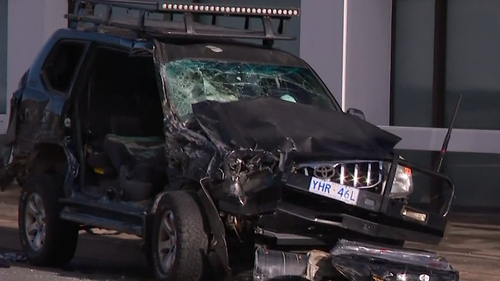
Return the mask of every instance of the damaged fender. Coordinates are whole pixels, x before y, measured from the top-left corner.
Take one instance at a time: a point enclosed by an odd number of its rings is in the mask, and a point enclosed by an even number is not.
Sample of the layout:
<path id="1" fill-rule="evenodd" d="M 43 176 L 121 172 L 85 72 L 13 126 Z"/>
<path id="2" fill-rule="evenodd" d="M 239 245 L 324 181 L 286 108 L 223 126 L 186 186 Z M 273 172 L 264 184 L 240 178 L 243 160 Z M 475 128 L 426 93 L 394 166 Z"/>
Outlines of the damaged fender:
<path id="1" fill-rule="evenodd" d="M 74 155 L 71 152 L 66 143 L 43 142 L 39 142 L 34 145 L 34 153 L 31 154 L 30 160 L 27 165 L 28 168 L 33 168 L 37 169 L 36 165 L 41 165 L 36 162 L 40 161 L 44 161 L 43 157 L 51 157 L 54 150 L 58 149 L 62 149 L 64 152 L 67 168 L 65 173 L 64 188 L 64 192 L 66 196 L 70 196 L 72 192 L 74 181 L 74 179 L 78 176 L 79 166 L 78 162 Z M 44 149 L 50 147 L 50 149 Z"/>

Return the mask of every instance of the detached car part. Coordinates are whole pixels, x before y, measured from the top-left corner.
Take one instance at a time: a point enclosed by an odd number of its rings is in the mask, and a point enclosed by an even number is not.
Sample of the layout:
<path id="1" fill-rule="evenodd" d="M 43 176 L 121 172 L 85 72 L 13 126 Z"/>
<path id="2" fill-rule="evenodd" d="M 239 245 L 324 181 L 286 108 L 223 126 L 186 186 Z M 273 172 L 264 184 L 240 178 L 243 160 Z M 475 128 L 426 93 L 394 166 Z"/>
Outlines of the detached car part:
<path id="1" fill-rule="evenodd" d="M 338 244 L 329 253 L 318 251 L 312 251 L 307 254 L 298 254 L 260 249 L 256 250 L 256 258 L 254 272 L 254 281 L 269 281 L 279 277 L 283 279 L 295 277 L 301 277 L 311 281 L 336 280 L 365 281 L 369 280 L 378 281 L 459 281 L 459 273 L 450 265 L 446 259 L 433 252 L 400 248 L 396 248 L 344 240 L 340 240 Z"/>

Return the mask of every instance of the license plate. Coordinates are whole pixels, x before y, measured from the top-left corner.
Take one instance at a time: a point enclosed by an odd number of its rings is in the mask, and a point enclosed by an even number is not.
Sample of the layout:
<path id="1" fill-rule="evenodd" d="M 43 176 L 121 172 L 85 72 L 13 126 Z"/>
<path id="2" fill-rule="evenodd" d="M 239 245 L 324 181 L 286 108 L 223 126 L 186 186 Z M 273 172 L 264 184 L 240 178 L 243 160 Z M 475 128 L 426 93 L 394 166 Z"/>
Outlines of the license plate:
<path id="1" fill-rule="evenodd" d="M 358 189 L 331 182 L 323 180 L 313 177 L 310 182 L 309 189 L 310 192 L 316 194 L 331 198 L 351 205 L 356 205 L 359 193 Z"/>

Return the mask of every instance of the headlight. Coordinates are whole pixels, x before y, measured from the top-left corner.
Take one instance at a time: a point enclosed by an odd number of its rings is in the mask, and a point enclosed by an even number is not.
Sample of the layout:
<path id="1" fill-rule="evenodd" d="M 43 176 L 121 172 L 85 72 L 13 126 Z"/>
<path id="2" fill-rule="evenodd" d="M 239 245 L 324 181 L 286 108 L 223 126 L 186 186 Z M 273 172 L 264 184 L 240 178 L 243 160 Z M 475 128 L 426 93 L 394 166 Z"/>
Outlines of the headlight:
<path id="1" fill-rule="evenodd" d="M 413 191 L 413 185 L 412 172 L 410 168 L 398 165 L 395 175 L 390 196 L 392 198 L 408 198 Z M 389 172 L 391 167 L 391 163 L 388 163 L 386 171 Z M 384 182 L 385 187 L 386 182 Z"/>

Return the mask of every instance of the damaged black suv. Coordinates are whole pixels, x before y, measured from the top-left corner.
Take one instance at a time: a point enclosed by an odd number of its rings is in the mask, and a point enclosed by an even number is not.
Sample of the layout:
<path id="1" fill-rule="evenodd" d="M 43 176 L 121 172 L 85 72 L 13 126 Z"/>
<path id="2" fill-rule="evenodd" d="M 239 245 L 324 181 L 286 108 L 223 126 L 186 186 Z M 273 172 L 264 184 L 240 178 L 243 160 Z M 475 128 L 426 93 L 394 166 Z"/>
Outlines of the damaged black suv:
<path id="1" fill-rule="evenodd" d="M 16 179 L 22 187 L 19 209 L 19 230 L 23 248 L 30 263 L 45 266 L 61 265 L 72 260 L 80 230 L 92 228 L 109 229 L 142 237 L 145 251 L 158 279 L 192 281 L 215 273 L 214 281 L 230 277 L 232 269 L 246 260 L 253 262 L 257 249 L 295 251 L 328 250 L 344 239 L 400 247 L 406 241 L 439 243 L 444 234 L 454 186 L 446 176 L 405 162 L 394 149 L 400 138 L 365 121 L 361 113 L 355 110 L 344 112 L 312 68 L 300 58 L 273 47 L 274 40 L 292 40 L 283 33 L 283 22 L 300 14 L 298 9 L 261 8 L 194 4 L 162 4 L 147 2 L 89 0 L 77 2 L 75 13 L 66 15 L 77 27 L 59 30 L 50 38 L 38 57 L 23 77 L 11 101 L 11 113 L 1 180 L 4 185 Z M 432 192 L 416 185 L 418 176 L 426 175 L 445 181 L 441 190 Z M 246 28 L 236 29 L 217 25 L 218 16 L 241 18 Z M 137 14 L 135 18 L 114 18 L 112 12 L 123 7 Z M 249 30 L 249 20 L 261 20 L 262 31 Z M 238 39 L 263 40 L 261 45 Z M 152 18 L 150 14 L 159 14 L 161 18 Z M 349 277 L 349 269 L 342 272 Z"/>

